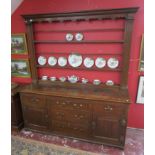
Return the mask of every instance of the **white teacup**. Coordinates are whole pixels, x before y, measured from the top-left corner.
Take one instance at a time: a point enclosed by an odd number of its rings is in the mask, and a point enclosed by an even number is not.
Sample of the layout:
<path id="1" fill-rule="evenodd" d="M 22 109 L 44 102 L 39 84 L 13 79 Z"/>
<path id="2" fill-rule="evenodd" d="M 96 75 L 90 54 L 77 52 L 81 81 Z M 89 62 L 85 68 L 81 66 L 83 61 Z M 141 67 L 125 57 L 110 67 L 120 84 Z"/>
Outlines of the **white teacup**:
<path id="1" fill-rule="evenodd" d="M 51 82 L 52 81 L 56 81 L 56 77 L 50 77 Z"/>
<path id="2" fill-rule="evenodd" d="M 48 76 L 42 76 L 42 78 L 40 79 L 44 80 L 48 80 Z"/>
<path id="3" fill-rule="evenodd" d="M 81 80 L 83 84 L 84 84 L 88 83 L 88 79 L 82 78 L 82 80 Z"/>
<path id="4" fill-rule="evenodd" d="M 102 82 L 98 79 L 94 79 L 93 82 L 94 85 L 98 85 Z"/>
<path id="5" fill-rule="evenodd" d="M 115 83 L 111 80 L 107 80 L 106 83 L 107 86 L 113 86 L 114 84 Z"/>
<path id="6" fill-rule="evenodd" d="M 66 77 L 61 77 L 59 79 L 61 82 L 65 82 L 66 81 Z"/>

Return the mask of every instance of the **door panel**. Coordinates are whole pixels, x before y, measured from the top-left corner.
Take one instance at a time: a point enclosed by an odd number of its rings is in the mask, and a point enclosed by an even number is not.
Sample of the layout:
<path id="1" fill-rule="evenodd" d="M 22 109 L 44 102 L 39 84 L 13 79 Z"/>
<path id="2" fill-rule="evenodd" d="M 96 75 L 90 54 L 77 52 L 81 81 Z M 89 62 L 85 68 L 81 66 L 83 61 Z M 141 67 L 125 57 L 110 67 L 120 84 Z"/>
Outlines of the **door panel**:
<path id="1" fill-rule="evenodd" d="M 25 107 L 23 108 L 24 110 L 24 114 L 25 126 L 28 127 L 33 128 L 31 129 L 36 129 L 47 130 L 48 128 L 48 118 L 47 111 L 43 109 L 39 109 L 30 107 Z"/>

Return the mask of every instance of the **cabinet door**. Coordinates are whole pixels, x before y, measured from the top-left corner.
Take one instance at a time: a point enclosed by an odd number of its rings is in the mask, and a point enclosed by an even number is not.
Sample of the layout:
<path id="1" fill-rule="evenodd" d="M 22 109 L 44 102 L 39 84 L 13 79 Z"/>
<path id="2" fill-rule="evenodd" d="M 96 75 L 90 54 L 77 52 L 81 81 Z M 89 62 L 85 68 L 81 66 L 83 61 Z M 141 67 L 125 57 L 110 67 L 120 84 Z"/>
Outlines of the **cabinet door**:
<path id="1" fill-rule="evenodd" d="M 95 104 L 93 107 L 93 124 L 92 122 L 93 128 L 93 136 L 96 140 L 103 141 L 103 142 L 115 145 L 124 145 L 125 137 L 126 126 L 127 122 L 126 123 L 127 117 L 127 111 L 128 107 L 122 104 L 114 103 L 98 103 L 100 104 Z"/>
<path id="2" fill-rule="evenodd" d="M 32 129 L 41 130 L 43 131 L 48 130 L 48 118 L 47 111 L 44 109 L 40 109 L 28 106 L 24 106 L 23 108 L 24 118 L 25 127 L 31 128 Z"/>

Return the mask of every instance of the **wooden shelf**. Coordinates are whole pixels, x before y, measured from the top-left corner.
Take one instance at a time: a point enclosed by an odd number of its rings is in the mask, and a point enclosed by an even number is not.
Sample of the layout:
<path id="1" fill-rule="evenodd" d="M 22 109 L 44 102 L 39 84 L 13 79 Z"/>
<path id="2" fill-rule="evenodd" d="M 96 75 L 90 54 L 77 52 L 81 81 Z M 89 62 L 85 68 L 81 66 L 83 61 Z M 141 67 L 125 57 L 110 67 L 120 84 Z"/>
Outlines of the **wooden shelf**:
<path id="1" fill-rule="evenodd" d="M 66 33 L 81 32 L 99 32 L 104 31 L 102 32 L 113 31 L 111 32 L 118 31 L 124 31 L 124 28 L 107 28 L 103 29 L 90 29 L 76 30 L 37 30 L 33 32 L 38 33 L 61 33 L 65 32 Z"/>
<path id="2" fill-rule="evenodd" d="M 83 41 L 78 41 L 80 42 L 76 41 L 72 41 L 68 42 L 70 41 L 65 41 L 51 40 L 43 40 L 39 41 L 37 40 L 32 41 L 37 44 L 42 44 L 40 43 L 49 44 L 53 44 L 51 43 L 56 44 L 94 44 L 92 43 L 97 44 L 108 44 L 119 43 L 123 44 L 124 42 L 124 40 L 97 40 Z"/>
<path id="3" fill-rule="evenodd" d="M 115 88 L 119 88 L 120 85 L 118 84 L 116 84 L 112 86 L 108 86 L 104 83 L 98 84 L 100 85 L 95 85 L 91 82 L 89 82 L 86 84 L 81 83 L 81 81 L 80 81 L 76 83 L 71 83 L 68 81 L 62 82 L 58 80 L 57 80 L 53 82 L 49 80 L 43 80 L 39 79 L 38 82 L 39 86 L 40 85 L 46 86 L 45 85 L 49 87 L 53 87 L 57 88 L 55 87 L 62 88 L 66 88 L 64 89 L 69 88 L 75 89 L 73 88 L 78 89 L 84 89 L 89 90 L 87 89 L 91 90 L 89 89 L 94 89 L 97 91 L 95 92 L 103 90 L 103 88 L 111 88 L 109 89 Z"/>
<path id="4" fill-rule="evenodd" d="M 97 68 L 94 66 L 91 68 L 87 68 L 83 66 L 80 66 L 76 68 L 74 68 L 70 66 L 61 67 L 57 65 L 55 66 L 46 65 L 42 66 L 40 65 L 36 65 L 37 68 L 46 68 L 61 69 L 65 69 L 78 70 L 93 71 L 98 71 L 113 72 L 121 72 L 121 69 L 120 68 L 112 69 L 111 69 L 107 67 L 101 69 Z"/>

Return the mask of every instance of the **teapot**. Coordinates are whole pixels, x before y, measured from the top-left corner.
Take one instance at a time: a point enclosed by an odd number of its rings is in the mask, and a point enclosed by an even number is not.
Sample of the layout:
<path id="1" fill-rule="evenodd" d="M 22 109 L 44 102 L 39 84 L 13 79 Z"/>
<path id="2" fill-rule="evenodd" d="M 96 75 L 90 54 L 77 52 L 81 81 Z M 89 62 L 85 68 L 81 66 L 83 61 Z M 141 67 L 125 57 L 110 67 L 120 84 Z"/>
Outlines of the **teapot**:
<path id="1" fill-rule="evenodd" d="M 68 81 L 72 83 L 76 83 L 79 79 L 80 78 L 74 75 L 71 76 L 68 76 Z"/>

